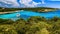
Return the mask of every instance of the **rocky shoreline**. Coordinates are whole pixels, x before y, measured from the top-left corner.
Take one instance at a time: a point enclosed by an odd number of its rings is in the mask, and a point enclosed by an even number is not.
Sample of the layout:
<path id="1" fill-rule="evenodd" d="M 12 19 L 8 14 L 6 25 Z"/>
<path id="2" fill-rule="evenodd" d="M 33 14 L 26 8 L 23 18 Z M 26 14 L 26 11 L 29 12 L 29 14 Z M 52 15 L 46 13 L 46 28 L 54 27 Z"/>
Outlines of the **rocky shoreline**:
<path id="1" fill-rule="evenodd" d="M 42 10 L 38 10 L 37 12 L 49 12 L 56 11 L 56 9 L 52 10 L 53 9 L 46 9 Z"/>

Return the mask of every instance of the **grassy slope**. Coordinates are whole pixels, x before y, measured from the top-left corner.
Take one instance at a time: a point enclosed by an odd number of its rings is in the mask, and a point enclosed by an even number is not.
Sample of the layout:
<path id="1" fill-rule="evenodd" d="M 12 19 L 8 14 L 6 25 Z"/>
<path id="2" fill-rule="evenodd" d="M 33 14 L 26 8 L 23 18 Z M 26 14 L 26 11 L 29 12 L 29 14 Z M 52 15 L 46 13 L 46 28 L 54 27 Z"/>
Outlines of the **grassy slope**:
<path id="1" fill-rule="evenodd" d="M 60 18 L 55 17 L 51 19 L 46 20 L 45 18 L 41 17 L 30 17 L 27 21 L 23 19 L 20 19 L 16 21 L 8 20 L 0 19 L 0 34 L 60 34 Z"/>

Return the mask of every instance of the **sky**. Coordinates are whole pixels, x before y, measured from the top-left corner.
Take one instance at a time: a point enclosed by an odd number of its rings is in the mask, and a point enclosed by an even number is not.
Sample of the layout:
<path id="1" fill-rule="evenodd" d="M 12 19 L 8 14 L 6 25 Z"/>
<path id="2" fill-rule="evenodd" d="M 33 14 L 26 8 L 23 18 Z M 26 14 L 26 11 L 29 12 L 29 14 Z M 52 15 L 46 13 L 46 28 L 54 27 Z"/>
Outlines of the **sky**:
<path id="1" fill-rule="evenodd" d="M 18 8 L 25 7 L 43 7 L 41 6 L 46 7 L 51 7 L 56 8 L 60 8 L 60 0 L 0 0 L 0 7 L 10 7 L 8 8 L 14 7 Z"/>

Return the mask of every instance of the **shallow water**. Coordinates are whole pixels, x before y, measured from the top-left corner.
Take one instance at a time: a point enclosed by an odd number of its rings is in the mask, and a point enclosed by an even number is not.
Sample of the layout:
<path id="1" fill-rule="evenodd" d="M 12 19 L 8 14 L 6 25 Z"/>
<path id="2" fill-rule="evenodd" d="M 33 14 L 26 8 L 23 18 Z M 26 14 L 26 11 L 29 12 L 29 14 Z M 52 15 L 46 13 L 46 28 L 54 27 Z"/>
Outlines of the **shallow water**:
<path id="1" fill-rule="evenodd" d="M 1 13 L 0 18 L 5 19 L 15 19 L 24 18 L 24 19 L 28 18 L 32 16 L 39 16 L 47 18 L 53 18 L 55 16 L 60 17 L 60 10 L 58 10 L 56 11 L 44 13 L 40 13 L 31 11 L 21 11 L 14 13 L 6 14 L 2 14 Z M 18 15 L 18 16 L 17 17 L 17 15 Z"/>

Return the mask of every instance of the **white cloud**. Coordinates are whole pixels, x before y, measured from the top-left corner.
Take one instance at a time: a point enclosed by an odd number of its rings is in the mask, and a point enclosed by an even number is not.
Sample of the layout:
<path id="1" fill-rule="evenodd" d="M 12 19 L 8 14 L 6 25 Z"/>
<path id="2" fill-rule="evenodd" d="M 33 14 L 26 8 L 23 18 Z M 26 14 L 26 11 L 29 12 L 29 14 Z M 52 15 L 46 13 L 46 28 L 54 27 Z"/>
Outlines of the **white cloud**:
<path id="1" fill-rule="evenodd" d="M 12 4 L 10 5 L 17 7 L 15 6 L 19 6 L 19 3 L 18 5 L 17 0 L 0 0 L 0 2 L 7 4 Z"/>
<path id="2" fill-rule="evenodd" d="M 26 6 L 30 6 L 30 4 L 29 3 L 33 0 L 20 0 L 20 3 L 25 5 Z M 32 5 L 31 4 L 31 6 L 32 6 Z"/>
<path id="3" fill-rule="evenodd" d="M 27 7 L 34 7 L 38 5 L 36 4 L 41 4 L 41 2 L 37 3 L 32 0 L 20 0 L 20 3 L 25 5 Z M 31 1 L 31 5 L 30 3 Z"/>
<path id="4" fill-rule="evenodd" d="M 33 5 L 41 4 L 41 2 L 37 3 L 33 1 Z"/>
<path id="5" fill-rule="evenodd" d="M 21 5 L 22 4 L 26 4 L 25 3 L 27 4 L 33 0 L 20 0 Z"/>
<path id="6" fill-rule="evenodd" d="M 22 7 L 20 6 L 26 7 L 35 7 L 39 4 L 41 4 L 41 2 L 37 3 L 32 0 L 20 0 L 18 3 L 17 0 L 0 0 L 0 3 L 1 1 L 2 3 L 1 2 L 0 5 L 1 6 L 3 6 L 3 4 L 1 4 L 4 3 L 4 6 L 10 7 Z M 20 3 L 19 4 L 19 2 L 20 2 Z M 11 6 L 8 6 L 9 5 Z M 23 5 L 24 5 L 25 6 L 23 6 Z"/>

